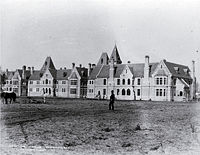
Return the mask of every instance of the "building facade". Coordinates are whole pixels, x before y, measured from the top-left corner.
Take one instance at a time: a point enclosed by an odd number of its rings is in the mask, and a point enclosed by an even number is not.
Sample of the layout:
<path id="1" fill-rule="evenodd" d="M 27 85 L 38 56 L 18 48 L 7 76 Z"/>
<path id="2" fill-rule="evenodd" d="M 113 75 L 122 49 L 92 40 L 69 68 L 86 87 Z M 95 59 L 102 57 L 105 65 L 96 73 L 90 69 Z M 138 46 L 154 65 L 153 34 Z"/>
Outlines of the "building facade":
<path id="1" fill-rule="evenodd" d="M 28 96 L 42 96 L 59 97 L 63 97 L 76 98 L 85 97 L 87 94 L 87 82 L 88 72 L 87 68 L 81 66 L 81 65 L 77 68 L 73 62 L 72 67 L 71 69 L 65 69 L 67 68 L 57 70 L 54 65 L 52 60 L 51 57 L 47 57 L 41 69 L 41 70 L 34 71 L 34 72 L 30 77 L 28 83 Z"/>
<path id="2" fill-rule="evenodd" d="M 3 90 L 7 92 L 15 92 L 17 96 L 27 96 L 28 90 L 28 80 L 31 74 L 34 69 L 33 66 L 31 69 L 29 66 L 27 70 L 25 65 L 24 67 L 23 65 L 22 69 L 18 69 L 15 71 L 10 71 L 6 70 L 5 75 L 5 84 L 3 86 Z"/>
<path id="3" fill-rule="evenodd" d="M 190 100 L 192 92 L 192 82 L 193 80 L 191 76 L 192 74 L 188 67 L 183 65 L 178 64 L 169 62 L 165 60 L 159 61 L 161 62 L 151 63 L 149 61 L 149 56 L 145 56 L 145 62 L 136 64 L 132 63 L 122 64 L 116 44 L 109 59 L 107 53 L 102 53 L 97 65 L 89 65 L 88 73 L 89 71 L 87 98 L 101 98 L 108 99 L 111 94 L 111 90 L 114 90 L 115 95 L 116 99 L 123 100 L 143 100 L 166 101 L 177 101 Z"/>

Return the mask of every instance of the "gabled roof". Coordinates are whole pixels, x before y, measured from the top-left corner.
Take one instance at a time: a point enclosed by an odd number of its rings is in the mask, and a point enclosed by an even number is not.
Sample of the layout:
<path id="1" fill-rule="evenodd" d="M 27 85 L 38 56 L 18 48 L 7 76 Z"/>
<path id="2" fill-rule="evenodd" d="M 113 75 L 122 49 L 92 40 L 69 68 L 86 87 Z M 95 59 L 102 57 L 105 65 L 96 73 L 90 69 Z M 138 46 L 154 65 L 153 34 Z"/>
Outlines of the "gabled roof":
<path id="1" fill-rule="evenodd" d="M 56 79 L 59 80 L 67 80 L 71 73 L 71 69 L 65 69 L 61 70 L 57 70 L 57 75 Z"/>
<path id="2" fill-rule="evenodd" d="M 97 64 L 98 65 L 107 65 L 109 60 L 108 54 L 104 52 L 104 54 L 103 52 Z"/>
<path id="3" fill-rule="evenodd" d="M 25 75 L 26 79 L 30 79 L 29 78 L 31 75 L 31 71 L 29 70 L 25 70 Z M 18 69 L 14 72 L 18 72 L 20 77 L 22 78 L 23 69 L 22 71 L 22 69 Z M 13 77 L 15 79 L 17 79 L 18 78 L 16 74 L 14 74 Z"/>
<path id="4" fill-rule="evenodd" d="M 38 70 L 34 70 L 33 74 L 30 76 L 29 80 L 40 80 L 41 76 L 43 73 L 42 71 Z"/>
<path id="5" fill-rule="evenodd" d="M 116 45 L 115 45 L 111 55 L 110 57 L 110 61 L 112 59 L 114 59 L 114 62 L 116 62 L 116 64 L 121 64 L 122 62 L 120 57 L 119 54 L 118 50 Z"/>
<path id="6" fill-rule="evenodd" d="M 87 79 L 88 77 L 88 69 L 84 67 L 76 67 L 77 70 L 79 74 L 82 79 Z"/>
<path id="7" fill-rule="evenodd" d="M 133 77 L 143 77 L 144 75 L 144 63 L 141 63 L 137 64 L 118 64 L 114 65 L 115 71 L 114 76 L 115 78 L 119 78 L 123 71 L 126 65 L 128 66 L 130 70 L 133 75 Z M 95 67 L 92 71 L 90 77 L 89 75 L 89 79 L 96 79 L 96 77 L 99 78 L 109 78 L 109 73 L 110 65 L 99 65 Z M 148 64 L 150 65 L 150 76 L 152 76 L 152 74 L 155 70 L 158 64 L 159 63 L 152 63 Z"/>
<path id="8" fill-rule="evenodd" d="M 188 66 L 186 66 L 170 62 L 169 62 L 165 60 L 163 61 L 169 70 L 172 75 L 172 76 L 182 78 L 192 79 L 189 73 L 189 71 L 190 71 Z M 178 67 L 179 70 L 177 71 L 176 72 L 175 67 Z M 188 71 L 188 72 L 185 73 L 184 70 L 185 69 L 189 70 Z"/>
<path id="9" fill-rule="evenodd" d="M 41 69 L 41 71 L 46 71 L 44 70 L 49 69 L 56 70 L 56 69 L 51 58 L 52 57 L 47 57 Z"/>
<path id="10" fill-rule="evenodd" d="M 6 79 L 11 80 L 14 74 L 14 71 L 9 71 L 7 77 L 6 75 Z"/>

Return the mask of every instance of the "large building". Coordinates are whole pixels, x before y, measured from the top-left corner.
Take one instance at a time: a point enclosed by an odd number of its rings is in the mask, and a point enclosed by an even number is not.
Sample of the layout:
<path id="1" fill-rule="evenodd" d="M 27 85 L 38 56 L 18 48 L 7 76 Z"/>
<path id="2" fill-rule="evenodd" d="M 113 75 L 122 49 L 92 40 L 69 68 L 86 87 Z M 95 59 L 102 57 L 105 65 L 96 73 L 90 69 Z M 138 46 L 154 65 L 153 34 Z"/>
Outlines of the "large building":
<path id="1" fill-rule="evenodd" d="M 52 57 L 47 57 L 41 69 L 33 72 L 29 79 L 28 86 L 28 96 L 44 96 L 42 95 L 51 96 L 75 98 L 85 97 L 87 94 L 87 84 L 88 70 L 84 67 L 80 66 L 76 68 L 75 63 L 72 64 L 72 68 L 70 69 L 62 68 L 58 70 L 55 67 L 51 58 Z"/>
<path id="2" fill-rule="evenodd" d="M 187 66 L 179 64 L 169 62 L 165 60 L 161 60 L 160 62 L 152 63 L 149 62 L 149 56 L 145 56 L 145 60 L 144 63 L 132 63 L 122 64 L 122 63 L 116 44 L 109 59 L 107 53 L 102 53 L 101 57 L 96 65 L 89 66 L 89 72 L 87 98 L 101 98 L 108 99 L 111 94 L 111 90 L 114 90 L 115 95 L 116 99 L 123 100 L 143 100 L 166 101 L 177 101 L 190 100 L 193 95 L 192 82 L 193 80 L 191 76 L 193 74 Z"/>
<path id="3" fill-rule="evenodd" d="M 6 70 L 5 74 L 4 72 L 5 78 L 5 83 L 3 87 L 2 88 L 4 91 L 9 92 L 15 92 L 17 96 L 27 96 L 28 88 L 28 80 L 34 68 L 28 67 L 28 69 L 26 69 L 26 66 L 23 66 L 22 69 L 18 69 L 15 71 L 10 71 Z"/>

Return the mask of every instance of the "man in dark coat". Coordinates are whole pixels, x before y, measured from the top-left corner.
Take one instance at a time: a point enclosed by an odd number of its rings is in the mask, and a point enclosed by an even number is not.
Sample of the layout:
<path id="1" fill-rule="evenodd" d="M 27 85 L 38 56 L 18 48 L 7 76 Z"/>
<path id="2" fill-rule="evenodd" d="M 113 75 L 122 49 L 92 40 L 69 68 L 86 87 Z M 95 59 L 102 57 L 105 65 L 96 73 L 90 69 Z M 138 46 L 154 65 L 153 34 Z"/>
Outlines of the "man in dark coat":
<path id="1" fill-rule="evenodd" d="M 115 98 L 114 91 L 112 89 L 111 93 L 109 106 L 109 110 L 114 110 L 114 104 Z"/>

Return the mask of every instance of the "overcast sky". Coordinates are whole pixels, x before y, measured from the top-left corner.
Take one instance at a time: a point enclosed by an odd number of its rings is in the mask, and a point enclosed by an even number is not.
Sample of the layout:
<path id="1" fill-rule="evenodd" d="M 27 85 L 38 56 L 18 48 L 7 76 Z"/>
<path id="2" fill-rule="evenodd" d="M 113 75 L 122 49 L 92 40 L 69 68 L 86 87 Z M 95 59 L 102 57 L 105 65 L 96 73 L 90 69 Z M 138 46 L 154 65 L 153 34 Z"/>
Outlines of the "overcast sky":
<path id="1" fill-rule="evenodd" d="M 144 62 L 145 55 L 150 55 L 150 62 L 158 62 L 164 59 L 172 62 L 184 64 L 190 66 L 193 59 L 196 61 L 196 67 L 197 77 L 199 80 L 200 74 L 200 0 L 108 0 L 16 0 L 5 0 L 1 2 L 1 67 L 4 69 L 14 70 L 23 66 L 21 65 L 33 66 L 37 69 L 41 68 L 44 61 L 47 56 L 51 56 L 57 69 L 63 67 L 71 68 L 71 63 L 74 62 L 78 65 L 82 64 L 87 67 L 88 63 L 97 63 L 102 52 L 106 52 L 110 55 L 116 41 L 121 58 L 124 63 L 128 61 L 135 63 L 140 62 Z"/>

